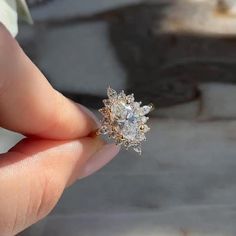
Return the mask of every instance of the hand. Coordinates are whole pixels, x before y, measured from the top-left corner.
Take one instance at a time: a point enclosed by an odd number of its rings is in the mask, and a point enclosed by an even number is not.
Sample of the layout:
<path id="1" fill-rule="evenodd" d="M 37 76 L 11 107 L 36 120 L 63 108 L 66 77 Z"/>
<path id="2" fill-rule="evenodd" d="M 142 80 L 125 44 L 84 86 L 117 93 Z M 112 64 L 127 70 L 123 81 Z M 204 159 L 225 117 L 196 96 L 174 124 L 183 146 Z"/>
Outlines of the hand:
<path id="1" fill-rule="evenodd" d="M 80 105 L 74 103 L 52 88 L 46 79 L 31 61 L 27 57 L 16 42 L 7 31 L 4 26 L 0 25 L 0 126 L 4 128 L 24 134 L 27 137 L 6 153 L 0 155 L 0 228 L 1 236 L 7 236 L 14 235 L 36 222 L 48 214 L 56 204 L 64 189 L 79 179 L 89 175 L 99 169 L 109 161 L 119 152 L 119 148 L 112 144 L 106 144 L 98 138 L 91 134 L 96 130 L 98 125 L 93 116 L 88 110 Z"/>

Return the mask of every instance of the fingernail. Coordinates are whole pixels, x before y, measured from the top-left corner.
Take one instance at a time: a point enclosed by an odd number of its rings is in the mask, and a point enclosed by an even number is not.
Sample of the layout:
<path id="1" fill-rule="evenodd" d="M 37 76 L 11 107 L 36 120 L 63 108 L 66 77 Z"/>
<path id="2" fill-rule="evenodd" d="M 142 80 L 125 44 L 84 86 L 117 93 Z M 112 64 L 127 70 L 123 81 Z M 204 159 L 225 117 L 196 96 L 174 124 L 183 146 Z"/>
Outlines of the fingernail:
<path id="1" fill-rule="evenodd" d="M 106 144 L 103 148 L 98 151 L 93 157 L 89 159 L 82 169 L 80 171 L 80 175 L 79 179 L 81 179 L 90 175 L 94 173 L 100 169 L 113 159 L 119 152 L 120 151 L 120 147 L 114 144 Z"/>
<path id="2" fill-rule="evenodd" d="M 80 104 L 78 104 L 79 108 L 85 113 L 95 122 L 96 128 L 96 129 L 100 127 L 101 126 L 100 122 L 93 112 L 86 107 Z"/>

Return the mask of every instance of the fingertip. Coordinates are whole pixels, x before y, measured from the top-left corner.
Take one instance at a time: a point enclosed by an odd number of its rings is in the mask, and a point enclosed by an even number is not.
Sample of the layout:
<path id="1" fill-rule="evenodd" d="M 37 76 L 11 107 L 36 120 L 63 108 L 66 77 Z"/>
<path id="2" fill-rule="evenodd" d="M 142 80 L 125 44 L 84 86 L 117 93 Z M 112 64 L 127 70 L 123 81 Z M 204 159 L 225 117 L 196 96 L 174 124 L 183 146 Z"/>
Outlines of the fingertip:
<path id="1" fill-rule="evenodd" d="M 120 146 L 113 144 L 106 144 L 96 153 L 91 157 L 83 167 L 80 172 L 79 175 L 79 179 L 81 179 L 93 174 L 94 173 L 99 170 L 104 166 L 110 162 L 119 152 L 121 148 L 120 147 Z"/>
<path id="2" fill-rule="evenodd" d="M 94 113 L 86 107 L 81 104 L 79 104 L 77 103 L 78 108 L 84 112 L 84 113 L 88 115 L 88 117 L 90 117 L 93 122 L 94 131 L 95 130 L 97 129 L 100 128 L 101 124 L 100 122 Z"/>

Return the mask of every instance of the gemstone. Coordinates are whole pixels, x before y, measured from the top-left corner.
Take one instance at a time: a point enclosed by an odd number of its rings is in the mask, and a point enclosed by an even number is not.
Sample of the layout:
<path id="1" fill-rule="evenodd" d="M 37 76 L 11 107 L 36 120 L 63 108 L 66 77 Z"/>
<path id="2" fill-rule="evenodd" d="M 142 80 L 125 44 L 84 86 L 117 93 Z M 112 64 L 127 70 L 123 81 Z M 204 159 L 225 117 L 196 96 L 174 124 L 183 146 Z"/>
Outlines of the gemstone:
<path id="1" fill-rule="evenodd" d="M 131 103 L 134 102 L 134 94 L 131 94 L 126 96 L 127 102 L 127 103 Z"/>
<path id="2" fill-rule="evenodd" d="M 112 112 L 111 116 L 113 117 L 113 119 L 121 120 L 125 120 L 127 115 L 127 110 L 125 105 L 127 105 L 123 102 L 116 102 L 115 104 L 114 102 L 112 106 L 111 104 L 111 114 Z"/>
<path id="3" fill-rule="evenodd" d="M 145 141 L 146 139 L 146 138 L 145 134 L 141 133 L 139 133 L 136 137 L 137 140 L 140 141 Z"/>
<path id="4" fill-rule="evenodd" d="M 104 99 L 103 102 L 105 106 L 109 106 L 110 104 L 110 100 L 108 99 Z"/>
<path id="5" fill-rule="evenodd" d="M 138 109 L 140 109 L 140 103 L 138 102 L 134 102 L 133 104 L 133 108 L 137 110 Z"/>
<path id="6" fill-rule="evenodd" d="M 126 96 L 123 90 L 122 90 L 120 94 L 119 92 L 118 99 L 125 99 L 126 97 Z"/>
<path id="7" fill-rule="evenodd" d="M 120 131 L 123 137 L 127 139 L 132 141 L 133 139 L 134 141 L 137 135 L 138 126 L 137 123 L 131 123 L 127 120 L 123 122 L 121 122 L 119 123 Z"/>
<path id="8" fill-rule="evenodd" d="M 140 119 L 142 123 L 146 123 L 149 119 L 149 117 L 143 116 L 141 117 L 140 118 Z"/>
<path id="9" fill-rule="evenodd" d="M 142 107 L 141 107 L 139 111 L 140 113 L 140 115 L 145 115 L 149 113 L 152 109 L 152 105 L 147 105 Z"/>
<path id="10" fill-rule="evenodd" d="M 105 126 L 101 126 L 99 130 L 100 133 L 103 134 L 107 134 L 108 132 L 108 128 Z"/>
<path id="11" fill-rule="evenodd" d="M 134 151 L 138 152 L 140 155 L 142 152 L 140 144 L 139 146 L 136 146 L 132 149 L 134 149 Z"/>
<path id="12" fill-rule="evenodd" d="M 101 114 L 106 115 L 107 111 L 107 109 L 108 108 L 104 107 L 100 109 L 99 110 L 99 111 Z"/>
<path id="13" fill-rule="evenodd" d="M 134 140 L 137 134 L 137 132 L 139 128 L 138 122 L 139 118 L 135 112 L 130 105 L 123 102 L 122 102 L 111 105 L 111 110 L 114 121 L 115 119 L 119 128 L 120 132 L 125 138 L 130 140 Z"/>
<path id="14" fill-rule="evenodd" d="M 107 94 L 109 98 L 116 98 L 117 96 L 117 92 L 113 89 L 109 87 L 107 91 Z"/>

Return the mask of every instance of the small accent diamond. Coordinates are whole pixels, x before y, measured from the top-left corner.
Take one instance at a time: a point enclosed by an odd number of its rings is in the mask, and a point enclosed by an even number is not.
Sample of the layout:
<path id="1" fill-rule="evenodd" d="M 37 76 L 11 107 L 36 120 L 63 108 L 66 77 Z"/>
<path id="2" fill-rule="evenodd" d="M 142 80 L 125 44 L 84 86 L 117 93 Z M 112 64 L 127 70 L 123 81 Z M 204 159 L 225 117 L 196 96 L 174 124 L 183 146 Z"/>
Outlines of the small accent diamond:
<path id="1" fill-rule="evenodd" d="M 108 87 L 107 92 L 107 94 L 110 99 L 117 98 L 117 92 L 113 89 L 110 87 Z"/>
<path id="2" fill-rule="evenodd" d="M 140 108 L 140 115 L 145 115 L 149 113 L 152 109 L 152 105 L 147 105 Z"/>

